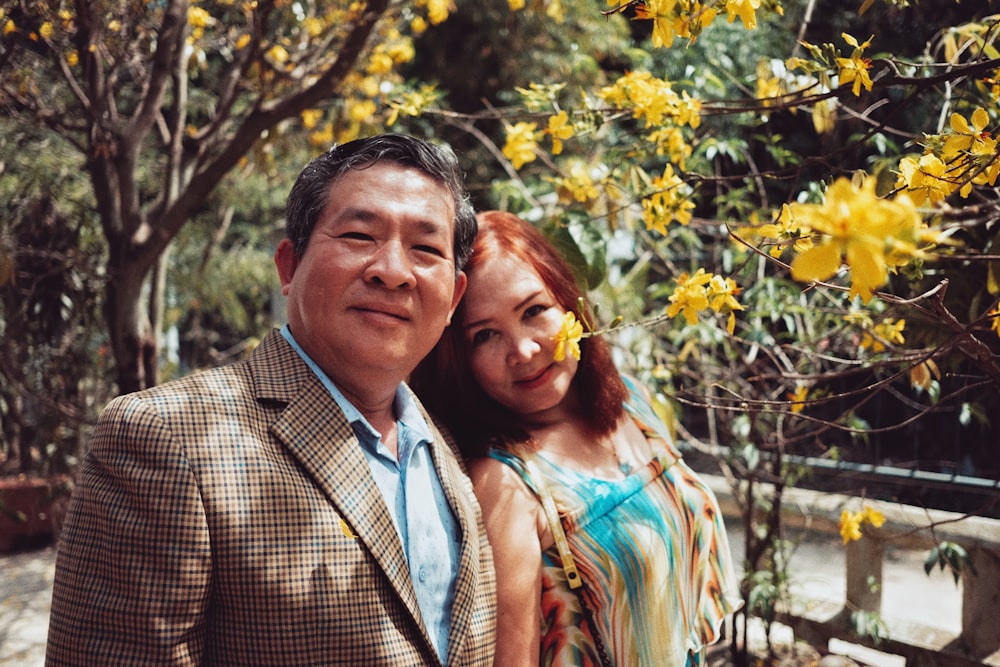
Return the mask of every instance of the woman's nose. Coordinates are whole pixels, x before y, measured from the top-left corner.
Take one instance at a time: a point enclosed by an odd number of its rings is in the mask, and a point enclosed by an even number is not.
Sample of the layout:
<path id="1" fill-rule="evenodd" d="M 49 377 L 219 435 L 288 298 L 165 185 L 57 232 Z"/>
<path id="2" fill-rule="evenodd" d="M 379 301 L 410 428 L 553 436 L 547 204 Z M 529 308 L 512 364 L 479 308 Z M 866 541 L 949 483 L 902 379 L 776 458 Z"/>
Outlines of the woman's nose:
<path id="1" fill-rule="evenodd" d="M 529 360 L 541 349 L 534 337 L 527 335 L 520 335 L 513 340 L 509 353 L 510 360 L 515 363 Z"/>

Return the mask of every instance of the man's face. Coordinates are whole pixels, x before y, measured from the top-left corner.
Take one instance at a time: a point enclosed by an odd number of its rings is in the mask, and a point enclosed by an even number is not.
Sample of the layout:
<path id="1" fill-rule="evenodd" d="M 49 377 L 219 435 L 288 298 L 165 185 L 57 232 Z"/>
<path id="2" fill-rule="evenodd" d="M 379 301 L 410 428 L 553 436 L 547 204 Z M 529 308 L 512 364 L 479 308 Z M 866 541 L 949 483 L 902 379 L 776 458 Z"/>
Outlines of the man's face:
<path id="1" fill-rule="evenodd" d="M 296 258 L 289 240 L 282 241 L 275 255 L 284 294 L 288 299 L 289 326 L 297 341 L 341 389 L 353 393 L 380 382 L 390 386 L 402 381 L 432 348 L 452 316 L 466 285 L 464 273 L 456 280 L 453 249 L 454 229 L 454 203 L 448 188 L 418 170 L 388 161 L 346 174 L 331 186 L 329 202 L 316 224 L 302 258 Z"/>

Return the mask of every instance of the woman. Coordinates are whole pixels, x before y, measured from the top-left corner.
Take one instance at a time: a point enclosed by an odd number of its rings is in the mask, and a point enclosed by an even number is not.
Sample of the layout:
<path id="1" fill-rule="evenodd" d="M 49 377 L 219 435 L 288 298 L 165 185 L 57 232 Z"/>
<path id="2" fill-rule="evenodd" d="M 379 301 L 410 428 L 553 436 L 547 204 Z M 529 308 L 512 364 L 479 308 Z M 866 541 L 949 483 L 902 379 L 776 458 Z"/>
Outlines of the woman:
<path id="1" fill-rule="evenodd" d="M 466 454 L 494 554 L 498 585 L 498 642 L 495 665 L 636 665 L 678 667 L 703 664 L 705 646 L 718 639 L 722 619 L 739 605 L 725 530 L 713 494 L 682 461 L 665 426 L 656 417 L 642 388 L 616 371 L 607 343 L 598 336 L 580 340 L 580 357 L 555 355 L 566 312 L 578 313 L 581 293 L 568 266 L 537 230 L 514 215 L 493 211 L 479 214 L 479 233 L 468 265 L 468 292 L 440 343 L 415 373 L 411 383 L 422 399 L 452 430 Z"/>

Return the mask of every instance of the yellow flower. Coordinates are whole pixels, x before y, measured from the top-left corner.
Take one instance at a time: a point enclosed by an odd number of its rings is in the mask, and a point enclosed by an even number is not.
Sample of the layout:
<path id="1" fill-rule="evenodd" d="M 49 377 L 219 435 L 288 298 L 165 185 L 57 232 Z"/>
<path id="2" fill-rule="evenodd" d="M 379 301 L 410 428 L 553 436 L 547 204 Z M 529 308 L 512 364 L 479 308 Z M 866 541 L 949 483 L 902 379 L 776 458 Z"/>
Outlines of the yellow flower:
<path id="1" fill-rule="evenodd" d="M 841 536 L 844 544 L 861 539 L 862 535 L 862 525 L 870 525 L 875 528 L 881 527 L 885 522 L 885 518 L 883 513 L 871 507 L 866 504 L 860 512 L 851 512 L 845 509 L 842 512 L 839 524 Z"/>
<path id="2" fill-rule="evenodd" d="M 591 204 L 598 199 L 600 192 L 585 163 L 574 161 L 569 166 L 564 177 L 554 180 L 560 204 L 567 204 L 573 202 L 584 204 Z"/>
<path id="3" fill-rule="evenodd" d="M 416 117 L 422 114 L 424 109 L 433 104 L 441 97 L 433 84 L 422 86 L 419 91 L 405 92 L 400 101 L 392 100 L 388 102 L 392 110 L 387 121 L 389 126 L 393 125 L 400 115 Z"/>
<path id="4" fill-rule="evenodd" d="M 807 226 L 825 236 L 822 242 L 796 256 L 791 265 L 792 278 L 801 281 L 821 281 L 835 275 L 845 257 L 852 274 L 850 296 L 860 296 L 864 302 L 869 301 L 875 288 L 887 282 L 889 266 L 899 266 L 920 253 L 917 244 L 924 236 L 923 224 L 911 199 L 905 196 L 890 200 L 875 195 L 875 178 L 866 177 L 861 187 L 855 188 L 847 178 L 840 178 L 828 188 L 823 204 L 794 204 L 789 207 L 795 223 Z"/>
<path id="5" fill-rule="evenodd" d="M 203 8 L 195 6 L 189 8 L 188 13 L 188 22 L 191 27 L 196 28 L 204 28 L 213 24 L 214 20 L 210 13 Z"/>
<path id="6" fill-rule="evenodd" d="M 973 184 L 994 185 L 1000 175 L 1000 157 L 998 157 L 998 141 L 986 128 L 989 122 L 989 115 L 984 108 L 980 107 L 975 110 L 970 118 L 971 124 L 962 116 L 956 113 L 951 115 L 950 126 L 953 133 L 946 141 L 941 151 L 941 159 L 950 166 L 956 180 L 965 181 L 960 190 L 961 197 L 968 197 Z"/>
<path id="7" fill-rule="evenodd" d="M 854 50 L 850 58 L 837 58 L 836 60 L 839 70 L 838 76 L 841 84 L 853 83 L 852 91 L 855 96 L 859 96 L 862 85 L 869 92 L 872 88 L 873 83 L 868 73 L 871 66 L 871 60 L 862 57 L 864 49 L 869 46 L 872 38 L 859 45 L 855 37 L 843 32 L 842 36 L 849 45 L 853 46 Z"/>
<path id="8" fill-rule="evenodd" d="M 904 188 L 917 206 L 927 202 L 931 204 L 944 200 L 957 189 L 957 185 L 946 178 L 947 167 L 941 159 L 929 153 L 921 156 L 918 160 L 912 157 L 905 157 L 900 160 L 899 169 L 896 184 L 897 188 Z"/>
<path id="9" fill-rule="evenodd" d="M 957 113 L 953 113 L 950 119 L 950 127 L 954 134 L 948 138 L 942 151 L 942 160 L 949 162 L 956 158 L 960 152 L 969 151 L 977 140 L 981 138 L 989 121 L 989 116 L 985 109 L 981 107 L 975 110 L 970 118 L 972 122 L 971 126 L 965 118 Z"/>
<path id="10" fill-rule="evenodd" d="M 885 522 L 885 518 L 883 513 L 867 505 L 865 505 L 863 509 L 863 523 L 867 523 L 876 528 L 883 526 Z"/>
<path id="11" fill-rule="evenodd" d="M 862 535 L 860 524 L 862 519 L 859 514 L 851 512 L 843 509 L 839 523 L 840 534 L 843 540 L 843 545 L 851 541 L 856 541 L 861 539 Z"/>
<path id="12" fill-rule="evenodd" d="M 992 319 L 991 318 L 990 328 L 997 333 L 998 336 L 1000 336 L 1000 304 L 999 304 L 989 311 L 989 315 Z"/>
<path id="13" fill-rule="evenodd" d="M 536 131 L 537 125 L 533 123 L 520 122 L 507 129 L 507 138 L 502 152 L 511 162 L 515 169 L 520 169 L 524 164 L 535 160 L 537 145 Z"/>
<path id="14" fill-rule="evenodd" d="M 452 0 L 418 0 L 417 6 L 426 6 L 428 11 L 428 18 L 433 25 L 438 25 L 444 22 L 448 18 L 452 4 Z"/>
<path id="15" fill-rule="evenodd" d="M 320 109 L 306 109 L 301 112 L 300 115 L 302 119 L 304 128 L 308 130 L 314 129 L 318 121 L 322 119 L 324 112 Z"/>
<path id="16" fill-rule="evenodd" d="M 647 229 L 666 234 L 666 226 L 670 221 L 675 220 L 682 225 L 686 225 L 690 223 L 695 205 L 689 197 L 690 187 L 674 173 L 672 165 L 666 164 L 662 175 L 654 178 L 651 183 L 654 193 L 642 200 L 643 218 Z"/>
<path id="17" fill-rule="evenodd" d="M 575 314 L 571 311 L 567 311 L 564 315 L 560 332 L 552 339 L 556 341 L 556 346 L 553 357 L 556 362 L 565 360 L 567 351 L 578 361 L 581 357 L 581 353 L 579 344 L 583 334 L 583 329 L 582 325 L 576 318 Z"/>
<path id="18" fill-rule="evenodd" d="M 792 403 L 791 409 L 792 413 L 800 413 L 804 408 L 804 402 L 806 401 L 809 391 L 809 387 L 806 385 L 798 385 L 793 393 L 788 393 L 788 398 Z"/>
<path id="19" fill-rule="evenodd" d="M 755 12 L 760 6 L 760 0 L 728 0 L 725 6 L 727 13 L 728 22 L 732 23 L 738 15 L 746 29 L 754 29 L 757 25 Z"/>
<path id="20" fill-rule="evenodd" d="M 717 275 L 713 275 L 708 285 L 707 294 L 709 301 L 709 307 L 717 313 L 728 313 L 727 326 L 727 333 L 733 334 L 735 327 L 735 311 L 743 309 L 742 305 L 735 298 L 741 290 L 733 279 Z"/>
<path id="21" fill-rule="evenodd" d="M 662 47 L 667 48 L 672 45 L 676 32 L 676 21 L 677 15 L 675 8 L 678 0 L 647 0 L 643 3 L 635 6 L 635 13 L 636 19 L 653 21 L 653 29 L 652 40 L 654 47 Z"/>
<path id="22" fill-rule="evenodd" d="M 885 343 L 900 345 L 905 344 L 905 339 L 902 332 L 905 327 L 905 319 L 901 319 L 897 321 L 892 318 L 887 318 L 873 327 L 872 332 L 864 332 L 859 344 L 862 349 L 870 349 L 872 352 L 877 353 L 884 351 L 886 347 Z"/>
<path id="23" fill-rule="evenodd" d="M 679 313 L 683 313 L 688 324 L 697 324 L 697 314 L 709 307 L 708 290 L 705 286 L 712 280 L 712 274 L 706 273 L 703 268 L 699 268 L 693 277 L 684 272 L 677 280 L 677 286 L 669 298 L 671 305 L 667 307 L 666 312 L 669 317 L 674 317 Z"/>
<path id="24" fill-rule="evenodd" d="M 810 249 L 813 245 L 812 239 L 809 237 L 810 229 L 795 222 L 792 218 L 791 210 L 788 204 L 783 204 L 774 222 L 761 225 L 755 231 L 757 235 L 763 238 L 776 240 L 781 242 L 772 246 L 768 253 L 773 257 L 778 258 L 781 254 L 784 247 L 791 242 L 795 250 L 800 253 Z"/>
<path id="25" fill-rule="evenodd" d="M 276 64 L 280 65 L 286 63 L 289 59 L 289 55 L 286 49 L 279 45 L 273 45 L 266 53 L 267 57 Z"/>
<path id="26" fill-rule="evenodd" d="M 562 151 L 562 140 L 567 139 L 573 136 L 573 128 L 568 122 L 568 116 L 567 112 L 563 110 L 554 115 L 549 117 L 548 126 L 544 132 L 552 137 L 553 146 L 552 151 L 553 155 L 559 155 Z"/>

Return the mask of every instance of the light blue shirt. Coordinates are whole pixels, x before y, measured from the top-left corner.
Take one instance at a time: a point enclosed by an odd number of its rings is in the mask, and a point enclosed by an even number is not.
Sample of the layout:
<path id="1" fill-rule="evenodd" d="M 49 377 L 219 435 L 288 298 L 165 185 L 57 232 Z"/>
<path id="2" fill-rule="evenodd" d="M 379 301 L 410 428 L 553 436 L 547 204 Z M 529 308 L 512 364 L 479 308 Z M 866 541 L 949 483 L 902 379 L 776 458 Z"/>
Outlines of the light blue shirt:
<path id="1" fill-rule="evenodd" d="M 431 457 L 430 447 L 433 437 L 409 390 L 401 382 L 395 394 L 398 458 L 394 457 L 382 441 L 381 436 L 298 344 L 286 323 L 280 332 L 323 383 L 354 429 L 375 480 L 385 500 L 406 553 L 411 578 L 423 619 L 442 663 L 447 663 L 448 642 L 458 560 L 458 530 Z"/>

